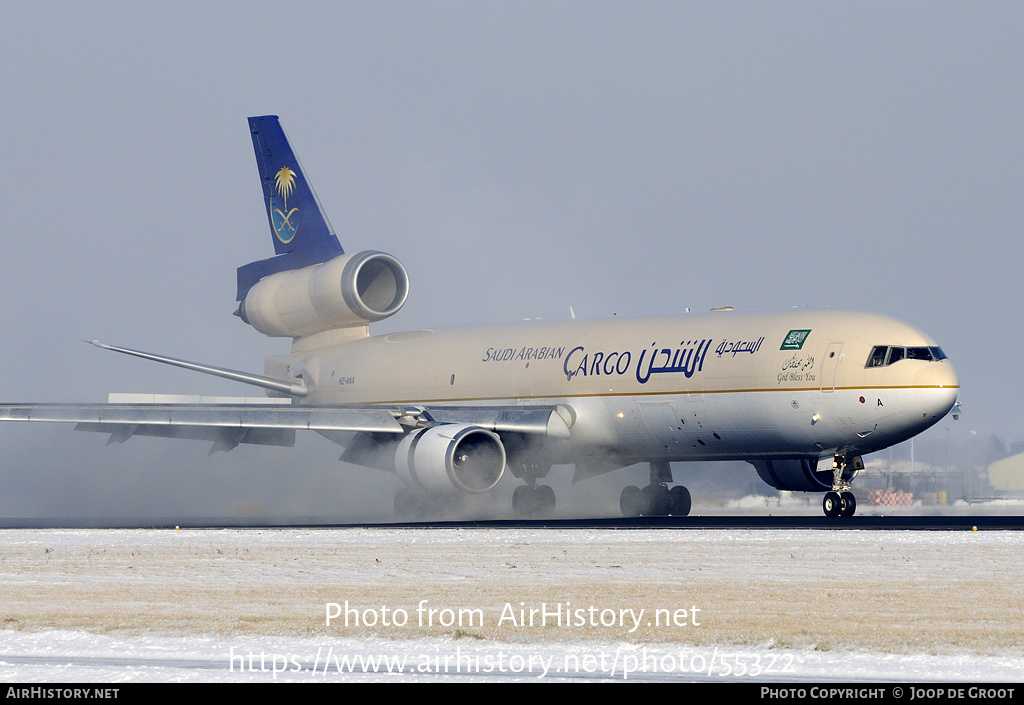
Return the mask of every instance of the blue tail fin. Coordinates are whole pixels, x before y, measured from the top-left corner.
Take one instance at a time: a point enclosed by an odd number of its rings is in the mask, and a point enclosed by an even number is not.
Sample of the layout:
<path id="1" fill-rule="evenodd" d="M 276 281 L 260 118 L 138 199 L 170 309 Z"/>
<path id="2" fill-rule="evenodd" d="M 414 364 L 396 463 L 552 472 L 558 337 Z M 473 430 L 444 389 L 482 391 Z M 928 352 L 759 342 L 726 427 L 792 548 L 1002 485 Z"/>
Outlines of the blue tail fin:
<path id="1" fill-rule="evenodd" d="M 253 285 L 264 277 L 277 272 L 299 268 L 326 261 L 344 252 L 284 133 L 277 116 L 262 116 L 248 118 L 257 163 L 260 174 L 276 257 L 251 263 L 237 269 L 237 300 L 242 300 Z"/>

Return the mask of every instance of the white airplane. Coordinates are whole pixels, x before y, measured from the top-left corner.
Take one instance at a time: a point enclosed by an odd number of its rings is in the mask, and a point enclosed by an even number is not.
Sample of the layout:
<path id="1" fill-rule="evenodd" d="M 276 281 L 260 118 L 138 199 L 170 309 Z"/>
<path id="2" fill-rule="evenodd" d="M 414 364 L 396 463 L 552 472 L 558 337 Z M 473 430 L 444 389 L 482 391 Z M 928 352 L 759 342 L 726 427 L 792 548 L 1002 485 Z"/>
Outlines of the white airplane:
<path id="1" fill-rule="evenodd" d="M 672 484 L 671 461 L 746 460 L 772 488 L 824 493 L 823 510 L 828 517 L 853 516 L 857 504 L 849 483 L 863 466 L 861 456 L 909 439 L 936 423 L 954 407 L 960 387 L 955 369 L 935 341 L 909 325 L 882 315 L 835 310 L 792 310 L 746 313 L 725 309 L 662 318 L 524 323 L 369 335 L 369 324 L 394 315 L 406 301 L 409 283 L 405 268 L 394 256 L 376 251 L 344 253 L 275 115 L 249 118 L 276 256 L 238 268 L 238 317 L 266 336 L 293 338 L 290 355 L 267 357 L 264 375 L 252 374 L 91 342 L 104 348 L 262 387 L 273 400 L 220 399 L 213 403 L 168 403 L 160 397 L 121 398 L 106 404 L 0 404 L 0 420 L 76 422 L 78 429 L 110 433 L 110 443 L 141 435 L 213 440 L 212 452 L 247 443 L 291 446 L 297 429 L 310 429 L 346 447 L 341 459 L 397 474 L 406 486 L 394 499 L 399 517 L 423 516 L 462 495 L 489 492 L 508 471 L 520 481 L 511 501 L 517 516 L 548 515 L 555 509 L 555 493 L 549 485 L 538 484 L 556 464 L 575 464 L 574 482 L 638 463 L 649 463 L 651 480 L 646 487 L 627 486 L 619 497 L 623 515 L 687 515 L 692 501 L 686 487 Z"/>

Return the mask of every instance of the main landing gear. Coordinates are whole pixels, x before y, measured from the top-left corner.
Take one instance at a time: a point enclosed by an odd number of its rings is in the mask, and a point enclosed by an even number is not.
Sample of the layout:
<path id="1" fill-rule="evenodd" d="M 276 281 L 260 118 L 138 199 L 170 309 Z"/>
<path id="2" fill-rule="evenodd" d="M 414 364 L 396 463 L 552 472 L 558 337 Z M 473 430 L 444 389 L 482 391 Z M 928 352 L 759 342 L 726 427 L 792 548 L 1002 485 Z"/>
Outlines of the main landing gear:
<path id="1" fill-rule="evenodd" d="M 859 470 L 865 468 L 861 456 L 846 456 L 837 454 L 833 461 L 833 478 L 832 489 L 825 494 L 822 505 L 824 513 L 827 517 L 852 517 L 856 510 L 856 499 L 851 490 L 851 482 Z"/>
<path id="2" fill-rule="evenodd" d="M 683 485 L 677 485 L 669 489 L 668 484 L 672 482 L 671 471 L 667 461 L 651 461 L 650 466 L 650 484 L 642 489 L 636 486 L 626 486 L 620 496 L 620 509 L 624 517 L 649 516 L 687 516 L 691 508 L 691 497 L 689 491 Z"/>
<path id="3" fill-rule="evenodd" d="M 545 518 L 553 515 L 556 504 L 556 496 L 554 490 L 551 486 L 537 484 L 537 480 L 545 477 L 551 469 L 551 465 L 521 464 L 518 470 L 513 470 L 513 476 L 525 480 L 526 484 L 516 487 L 513 493 L 512 504 L 513 513 L 519 518 Z"/>
<path id="4" fill-rule="evenodd" d="M 556 498 L 554 490 L 551 486 L 534 484 L 518 486 L 514 489 L 512 504 L 514 514 L 519 517 L 549 517 L 554 513 Z"/>

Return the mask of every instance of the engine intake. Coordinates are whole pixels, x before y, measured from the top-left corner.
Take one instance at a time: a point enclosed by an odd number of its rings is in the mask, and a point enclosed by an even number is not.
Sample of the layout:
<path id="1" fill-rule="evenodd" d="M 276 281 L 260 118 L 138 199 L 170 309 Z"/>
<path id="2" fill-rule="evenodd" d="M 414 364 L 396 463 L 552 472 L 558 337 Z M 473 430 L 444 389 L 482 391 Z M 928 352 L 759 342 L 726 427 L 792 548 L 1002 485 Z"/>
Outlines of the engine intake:
<path id="1" fill-rule="evenodd" d="M 497 434 L 481 427 L 464 424 L 443 424 L 409 433 L 399 444 L 395 458 L 396 469 L 403 482 L 412 489 L 434 493 L 449 493 L 453 491 L 468 493 L 482 493 L 492 488 L 500 481 L 506 465 L 505 449 Z"/>
<path id="2" fill-rule="evenodd" d="M 242 301 L 238 312 L 242 320 L 266 335 L 274 337 L 299 337 L 331 329 L 367 324 L 392 316 L 404 305 L 409 289 L 408 275 L 403 265 L 392 255 L 375 251 L 366 251 L 350 255 L 340 255 L 326 262 L 299 269 L 280 272 L 267 276 L 253 286 Z"/>

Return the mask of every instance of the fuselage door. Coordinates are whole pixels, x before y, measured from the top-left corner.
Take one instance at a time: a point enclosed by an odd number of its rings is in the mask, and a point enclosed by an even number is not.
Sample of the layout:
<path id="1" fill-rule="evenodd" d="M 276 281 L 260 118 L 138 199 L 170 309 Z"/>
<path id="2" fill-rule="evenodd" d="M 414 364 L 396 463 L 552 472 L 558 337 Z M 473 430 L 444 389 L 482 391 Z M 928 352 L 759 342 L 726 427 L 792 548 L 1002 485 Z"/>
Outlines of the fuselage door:
<path id="1" fill-rule="evenodd" d="M 823 392 L 833 392 L 835 389 L 835 380 L 838 366 L 842 357 L 841 352 L 843 345 L 841 342 L 833 342 L 827 347 L 823 360 L 820 378 L 820 390 Z"/>
<path id="2" fill-rule="evenodd" d="M 663 446 L 665 450 L 671 450 L 675 448 L 682 442 L 684 435 L 683 422 L 680 418 L 675 404 L 666 402 L 639 402 L 634 405 L 634 411 L 640 428 L 646 427 L 650 435 L 646 442 L 649 443 L 653 440 Z"/>

